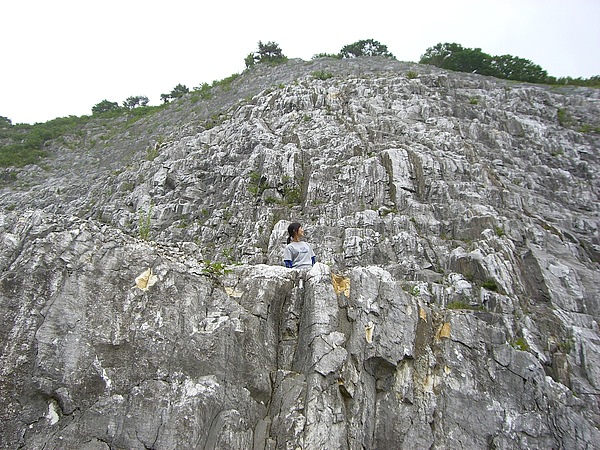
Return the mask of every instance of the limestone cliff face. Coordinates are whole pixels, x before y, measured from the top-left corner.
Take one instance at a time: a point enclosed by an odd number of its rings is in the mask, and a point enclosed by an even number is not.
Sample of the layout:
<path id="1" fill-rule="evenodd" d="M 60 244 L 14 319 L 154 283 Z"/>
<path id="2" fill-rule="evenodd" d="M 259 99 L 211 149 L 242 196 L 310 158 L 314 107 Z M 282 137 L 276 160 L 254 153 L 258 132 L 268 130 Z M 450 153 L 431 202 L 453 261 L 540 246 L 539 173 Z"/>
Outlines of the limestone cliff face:
<path id="1" fill-rule="evenodd" d="M 44 168 L 7 169 L 0 197 L 0 344 L 1 445 L 5 448 L 158 449 L 201 448 L 263 449 L 512 448 L 600 448 L 600 309 L 600 136 L 587 130 L 600 126 L 599 91 L 519 84 L 376 58 L 372 59 L 296 61 L 277 67 L 256 67 L 207 99 L 185 98 L 159 113 L 134 123 L 116 119 L 92 122 L 78 133 L 51 144 Z M 320 263 L 307 272 L 284 269 L 280 262 L 288 220 L 302 221 Z"/>

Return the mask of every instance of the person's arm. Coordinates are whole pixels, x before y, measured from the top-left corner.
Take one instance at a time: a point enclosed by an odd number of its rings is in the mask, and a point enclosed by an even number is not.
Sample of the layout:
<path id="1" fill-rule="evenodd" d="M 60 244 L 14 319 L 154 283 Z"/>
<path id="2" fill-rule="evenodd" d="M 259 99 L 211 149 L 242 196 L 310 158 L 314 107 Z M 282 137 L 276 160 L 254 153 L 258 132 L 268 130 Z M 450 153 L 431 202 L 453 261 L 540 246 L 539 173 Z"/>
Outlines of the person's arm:
<path id="1" fill-rule="evenodd" d="M 283 254 L 283 259 L 285 267 L 290 268 L 292 268 L 293 255 L 292 254 L 289 245 L 285 247 Z"/>

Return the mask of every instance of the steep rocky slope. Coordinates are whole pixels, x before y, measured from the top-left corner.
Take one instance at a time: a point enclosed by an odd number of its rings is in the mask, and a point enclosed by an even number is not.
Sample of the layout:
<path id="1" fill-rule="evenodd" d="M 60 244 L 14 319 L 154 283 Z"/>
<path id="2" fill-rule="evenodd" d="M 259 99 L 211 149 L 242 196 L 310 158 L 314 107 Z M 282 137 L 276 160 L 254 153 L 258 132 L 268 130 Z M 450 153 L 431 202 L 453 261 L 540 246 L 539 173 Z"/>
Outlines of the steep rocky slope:
<path id="1" fill-rule="evenodd" d="M 210 99 L 188 96 L 160 112 L 132 123 L 125 118 L 92 121 L 76 134 L 52 143 L 43 166 L 4 170 L 0 218 L 0 309 L 2 430 L 0 440 L 5 448 L 245 448 L 268 449 L 291 448 L 594 448 L 600 446 L 600 334 L 598 328 L 600 292 L 600 136 L 600 95 L 597 90 L 519 84 L 383 59 L 294 61 L 278 67 L 257 67 L 214 91 Z M 308 274 L 281 268 L 280 259 L 288 220 L 301 220 L 320 262 Z M 154 284 L 145 288 L 138 276 L 151 267 Z"/>

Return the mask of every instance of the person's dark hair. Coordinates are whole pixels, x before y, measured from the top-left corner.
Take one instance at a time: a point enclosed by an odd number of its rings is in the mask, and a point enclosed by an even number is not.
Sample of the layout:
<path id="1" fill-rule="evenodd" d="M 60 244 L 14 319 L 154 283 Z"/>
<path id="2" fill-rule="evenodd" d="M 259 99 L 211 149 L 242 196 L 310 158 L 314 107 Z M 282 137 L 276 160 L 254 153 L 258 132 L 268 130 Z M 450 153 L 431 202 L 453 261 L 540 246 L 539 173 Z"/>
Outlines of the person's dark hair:
<path id="1" fill-rule="evenodd" d="M 298 232 L 298 231 L 301 226 L 301 224 L 297 222 L 292 222 L 288 227 L 288 233 L 289 235 L 287 239 L 287 244 L 290 244 L 292 237 L 293 239 Z"/>

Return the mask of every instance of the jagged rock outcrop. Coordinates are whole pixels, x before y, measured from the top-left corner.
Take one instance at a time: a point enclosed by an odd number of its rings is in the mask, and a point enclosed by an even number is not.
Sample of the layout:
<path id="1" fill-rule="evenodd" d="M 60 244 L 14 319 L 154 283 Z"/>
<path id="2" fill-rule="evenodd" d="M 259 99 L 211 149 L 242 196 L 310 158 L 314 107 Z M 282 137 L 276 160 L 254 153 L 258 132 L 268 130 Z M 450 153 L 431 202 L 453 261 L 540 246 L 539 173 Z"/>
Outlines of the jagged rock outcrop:
<path id="1" fill-rule="evenodd" d="M 598 127 L 600 119 L 600 93 L 590 89 L 562 89 L 514 83 L 377 58 L 372 59 L 297 61 L 244 73 L 226 90 L 205 101 L 185 100 L 134 124 L 93 121 L 77 135 L 53 144 L 44 168 L 12 169 L 0 196 L 1 275 L 0 279 L 2 444 L 5 448 L 166 449 L 185 448 L 326 449 L 399 448 L 592 448 L 600 446 L 600 334 L 598 328 L 600 289 L 599 181 L 600 167 Z M 302 221 L 320 262 L 308 273 L 285 269 L 279 264 L 288 219 Z"/>

